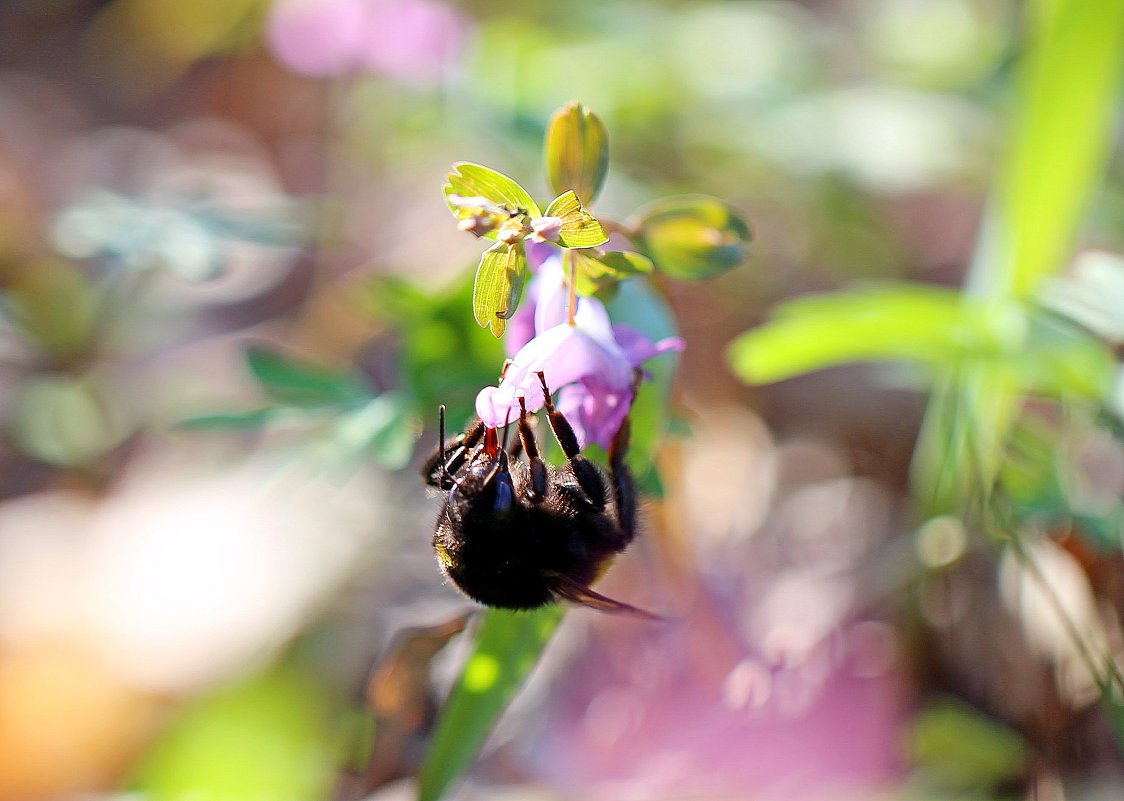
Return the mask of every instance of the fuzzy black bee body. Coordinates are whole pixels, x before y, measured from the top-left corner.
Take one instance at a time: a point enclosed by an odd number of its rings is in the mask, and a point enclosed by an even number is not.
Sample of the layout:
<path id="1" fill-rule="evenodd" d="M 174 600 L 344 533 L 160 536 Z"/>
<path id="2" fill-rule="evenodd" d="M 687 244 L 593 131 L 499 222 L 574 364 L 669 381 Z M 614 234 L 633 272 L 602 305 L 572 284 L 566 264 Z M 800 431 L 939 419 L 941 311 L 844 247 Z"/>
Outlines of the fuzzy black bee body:
<path id="1" fill-rule="evenodd" d="M 435 529 L 433 544 L 442 571 L 464 594 L 484 605 L 512 609 L 532 609 L 564 599 L 601 609 L 655 617 L 624 603 L 607 598 L 589 588 L 610 565 L 614 556 L 627 548 L 635 534 L 636 503 L 631 478 L 624 460 L 629 434 L 627 417 L 611 445 L 609 474 L 580 455 L 575 433 L 563 415 L 554 408 L 544 382 L 548 419 L 568 461 L 563 469 L 550 468 L 542 461 L 525 408 L 519 418 L 519 439 L 511 456 L 499 445 L 497 432 L 478 423 L 456 438 L 442 444 L 423 470 L 427 483 L 447 491 Z"/>

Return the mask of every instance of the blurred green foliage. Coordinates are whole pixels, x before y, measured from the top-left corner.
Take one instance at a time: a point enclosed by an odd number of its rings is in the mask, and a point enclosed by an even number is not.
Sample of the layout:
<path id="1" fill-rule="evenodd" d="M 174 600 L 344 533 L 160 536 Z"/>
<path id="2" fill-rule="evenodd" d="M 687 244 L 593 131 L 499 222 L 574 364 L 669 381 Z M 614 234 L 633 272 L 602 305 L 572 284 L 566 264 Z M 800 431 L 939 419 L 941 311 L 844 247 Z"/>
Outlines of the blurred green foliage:
<path id="1" fill-rule="evenodd" d="M 553 635 L 563 616 L 563 609 L 556 605 L 530 611 L 489 609 L 482 612 L 474 638 L 474 645 L 444 706 L 419 775 L 418 801 L 437 801 L 469 765 L 484 743 L 494 724 L 537 663 L 541 652 Z"/>
<path id="2" fill-rule="evenodd" d="M 204 694 L 178 715 L 149 753 L 135 780 L 135 787 L 154 801 L 310 801 L 326 797 L 333 783 L 336 766 L 328 722 L 327 700 L 317 683 L 291 668 L 280 668 Z"/>
<path id="3" fill-rule="evenodd" d="M 5 408 L 6 445 L 61 470 L 113 469 L 112 453 L 154 429 L 131 358 L 157 359 L 191 313 L 158 310 L 148 328 L 120 325 L 152 300 L 150 281 L 166 275 L 207 286 L 223 280 L 234 248 L 307 245 L 305 268 L 324 275 L 370 262 L 377 273 L 391 263 L 410 279 L 373 276 L 357 292 L 388 355 L 375 380 L 276 349 L 249 345 L 243 356 L 261 403 L 190 418 L 185 426 L 262 441 L 279 432 L 300 458 L 401 468 L 415 456 L 416 436 L 444 403 L 453 429 L 469 419 L 478 388 L 495 382 L 505 354 L 495 336 L 520 300 L 526 254 L 506 246 L 480 259 L 475 306 L 471 274 L 440 288 L 421 267 L 438 266 L 444 244 L 385 252 L 433 197 L 432 179 L 451 154 L 470 156 L 525 177 L 538 167 L 544 131 L 546 184 L 516 182 L 477 164 L 456 164 L 446 192 L 542 214 L 532 196 L 575 194 L 587 206 L 598 198 L 597 230 L 630 238 L 634 251 L 601 251 L 585 207 L 567 208 L 588 238 L 571 241 L 578 293 L 606 300 L 612 317 L 656 339 L 679 333 L 666 296 L 667 280 L 719 277 L 714 289 L 676 292 L 671 299 L 691 315 L 686 327 L 709 344 L 753 324 L 727 351 L 732 372 L 747 384 L 767 383 L 858 360 L 906 364 L 931 397 L 911 477 L 920 518 L 947 513 L 972 523 L 982 498 L 1003 508 L 1004 535 L 1070 529 L 1102 555 L 1120 552 L 1124 506 L 1084 503 L 1072 441 L 1124 420 L 1119 361 L 1123 268 L 1112 253 L 1081 261 L 1063 278 L 1074 241 L 1121 248 L 1119 170 L 1094 216 L 1085 215 L 1110 158 L 1124 44 L 1124 4 L 1111 0 L 1034 0 L 1026 4 L 972 0 L 863 0 L 853 3 L 585 3 L 463 4 L 476 26 L 457 80 L 433 88 L 354 74 L 288 85 L 260 48 L 266 0 L 168 5 L 160 0 L 117 0 L 84 8 L 65 28 L 93 19 L 72 70 L 96 87 L 97 116 L 164 120 L 163 91 L 186 120 L 193 110 L 259 131 L 292 187 L 316 183 L 295 162 L 306 139 L 325 150 L 323 199 L 305 204 L 278 194 L 252 210 L 215 205 L 206 197 L 131 194 L 118 186 L 74 195 L 49 218 L 24 221 L 17 202 L 1 233 L 49 231 L 35 247 L 4 249 L 0 288 L 12 390 Z M 137 787 L 155 799 L 317 798 L 329 791 L 332 756 L 324 752 L 323 700 L 307 679 L 280 671 L 205 695 L 176 717 L 145 765 Z M 547 642 L 562 613 L 554 608 L 531 615 L 485 612 L 469 659 L 446 706 L 422 774 L 422 798 L 435 800 L 462 774 Z M 1028 742 L 979 710 L 940 701 L 922 709 L 910 729 L 908 751 L 931 793 L 991 796 L 1018 779 L 1031 758 Z M 656 450 L 670 426 L 675 356 L 655 358 L 634 406 L 632 461 L 644 492 L 660 494 Z M 964 291 L 932 285 L 960 280 L 956 214 L 975 219 L 975 197 L 990 180 L 995 185 Z M 37 165 L 30 173 L 48 189 L 22 199 L 27 208 L 52 208 L 58 175 Z M 375 225 L 348 192 L 376 186 Z M 740 272 L 753 232 L 734 206 L 754 209 L 756 260 Z M 44 20 L 82 5 L 63 1 L 23 11 Z M 1121 703 L 1109 687 L 1104 706 L 1120 740 Z M 675 195 L 642 207 L 654 194 L 700 189 L 723 196 Z M 459 222 L 495 211 L 452 204 Z M 834 284 L 858 277 L 880 282 L 831 293 Z M 322 217 L 316 242 L 304 236 L 314 211 Z M 608 175 L 608 128 L 614 132 L 614 173 Z M 1007 114 L 1007 137 L 996 137 L 1000 112 Z M 4 165 L 5 189 L 19 181 Z M 58 120 L 82 117 L 67 106 Z"/>
<path id="4" fill-rule="evenodd" d="M 917 713 L 906 736 L 906 752 L 917 773 L 914 778 L 917 793 L 926 797 L 977 798 L 1000 798 L 1002 789 L 1019 776 L 1024 768 L 1030 751 L 1027 743 L 1011 728 L 954 699 L 939 699 L 931 702 Z"/>

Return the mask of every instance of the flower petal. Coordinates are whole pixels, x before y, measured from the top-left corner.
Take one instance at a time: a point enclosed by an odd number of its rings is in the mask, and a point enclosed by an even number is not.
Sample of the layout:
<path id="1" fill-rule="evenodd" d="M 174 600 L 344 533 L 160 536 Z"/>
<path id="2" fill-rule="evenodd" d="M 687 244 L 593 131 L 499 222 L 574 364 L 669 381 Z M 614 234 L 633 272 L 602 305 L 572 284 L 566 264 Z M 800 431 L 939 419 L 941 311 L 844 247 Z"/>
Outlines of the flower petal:
<path id="1" fill-rule="evenodd" d="M 631 389 L 620 390 L 601 385 L 594 376 L 580 382 L 567 386 L 560 391 L 556 406 L 567 418 L 574 430 L 582 448 L 590 442 L 594 442 L 605 448 L 609 447 L 631 406 L 632 398 Z"/>
<path id="2" fill-rule="evenodd" d="M 680 337 L 675 336 L 665 338 L 654 343 L 643 334 L 630 326 L 622 324 L 617 324 L 612 326 L 614 339 L 633 367 L 638 366 L 649 359 L 666 352 L 682 352 L 685 348 L 685 341 Z"/>

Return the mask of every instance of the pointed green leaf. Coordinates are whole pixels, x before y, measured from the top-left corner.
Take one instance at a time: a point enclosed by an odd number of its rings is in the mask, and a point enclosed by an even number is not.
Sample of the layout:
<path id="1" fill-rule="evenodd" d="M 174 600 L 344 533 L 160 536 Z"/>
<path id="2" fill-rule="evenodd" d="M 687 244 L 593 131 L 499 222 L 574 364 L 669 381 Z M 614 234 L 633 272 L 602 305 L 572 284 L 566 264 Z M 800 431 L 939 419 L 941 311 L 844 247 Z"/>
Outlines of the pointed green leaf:
<path id="1" fill-rule="evenodd" d="M 748 384 L 765 383 L 848 362 L 892 359 L 930 365 L 949 365 L 966 356 L 983 357 L 1015 352 L 1025 340 L 1026 320 L 1020 309 L 965 302 L 956 291 L 913 285 L 892 285 L 849 292 L 800 298 L 781 305 L 771 320 L 733 340 L 727 355 L 736 374 Z"/>
<path id="2" fill-rule="evenodd" d="M 593 247 L 604 243 L 608 238 L 600 223 L 584 209 L 578 197 L 572 189 L 553 199 L 543 216 L 560 218 L 561 224 L 557 241 L 562 247 L 573 248 Z"/>
<path id="3" fill-rule="evenodd" d="M 243 411 L 207 414 L 191 416 L 180 421 L 178 425 L 183 428 L 206 430 L 217 430 L 228 431 L 256 429 L 266 424 L 276 414 L 276 409 L 268 407 Z"/>
<path id="4" fill-rule="evenodd" d="M 264 391 L 272 398 L 283 403 L 299 406 L 329 405 L 356 401 L 366 395 L 366 389 L 357 378 L 346 372 L 298 361 L 270 348 L 258 345 L 249 347 L 245 353 L 247 367 Z"/>
<path id="5" fill-rule="evenodd" d="M 437 801 L 470 764 L 497 720 L 535 665 L 562 618 L 564 610 L 557 606 L 548 606 L 531 611 L 485 610 L 475 637 L 475 644 L 440 714 L 429 749 L 419 773 L 418 801 Z"/>
<path id="6" fill-rule="evenodd" d="M 545 139 L 544 149 L 547 175 L 553 191 L 560 194 L 572 189 L 580 197 L 591 203 L 598 193 L 606 177 L 609 157 L 607 131 L 598 116 L 578 102 L 572 102 L 554 114 L 548 124 Z"/>
<path id="7" fill-rule="evenodd" d="M 573 249 L 572 256 L 575 262 L 575 271 L 577 283 L 576 290 L 579 295 L 588 296 L 604 291 L 620 281 L 653 272 L 653 266 L 650 260 L 637 253 L 626 251 L 602 253 L 594 249 Z"/>
<path id="8" fill-rule="evenodd" d="M 500 337 L 504 332 L 507 320 L 513 314 L 519 303 L 526 272 L 526 260 L 524 250 L 521 244 L 510 245 L 499 243 L 483 253 L 476 275 L 473 292 L 473 314 L 479 326 L 489 328 L 495 337 Z"/>
<path id="9" fill-rule="evenodd" d="M 996 221 L 994 263 L 976 271 L 977 289 L 994 296 L 1009 292 L 1024 298 L 1036 291 L 1044 277 L 1060 271 L 1067 261 L 1082 216 L 1103 175 L 1111 151 L 1124 59 L 1124 4 L 1116 0 L 1062 0 L 1036 5 L 1051 12 L 1038 15 L 1017 67 L 1016 98 L 1006 158 L 1000 175 L 993 212 Z"/>
<path id="10" fill-rule="evenodd" d="M 500 173 L 478 164 L 463 162 L 455 163 L 453 171 L 447 174 L 444 194 L 451 211 L 459 219 L 463 219 L 463 206 L 465 199 L 480 198 L 514 213 L 524 213 L 532 217 L 540 217 L 541 213 L 538 206 L 526 191 L 512 179 Z"/>
<path id="11" fill-rule="evenodd" d="M 659 271 L 678 279 L 699 279 L 713 277 L 729 270 L 743 261 L 752 234 L 746 222 L 730 206 L 715 198 L 699 195 L 669 197 L 658 201 L 637 213 L 629 225 L 637 232 L 636 242 L 642 252 L 650 257 Z"/>

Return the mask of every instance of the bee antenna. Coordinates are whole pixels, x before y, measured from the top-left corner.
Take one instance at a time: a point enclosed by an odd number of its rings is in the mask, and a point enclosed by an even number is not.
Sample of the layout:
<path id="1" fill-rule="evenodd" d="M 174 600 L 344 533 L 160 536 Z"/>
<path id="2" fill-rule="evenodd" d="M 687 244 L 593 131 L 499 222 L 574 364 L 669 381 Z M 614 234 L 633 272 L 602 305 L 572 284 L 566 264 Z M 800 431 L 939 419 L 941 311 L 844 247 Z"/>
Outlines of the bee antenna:
<path id="1" fill-rule="evenodd" d="M 447 467 L 446 454 L 444 446 L 445 440 L 445 420 L 446 408 L 444 404 L 439 405 L 439 438 L 438 449 L 440 456 L 440 460 L 442 479 L 450 479 Z"/>

